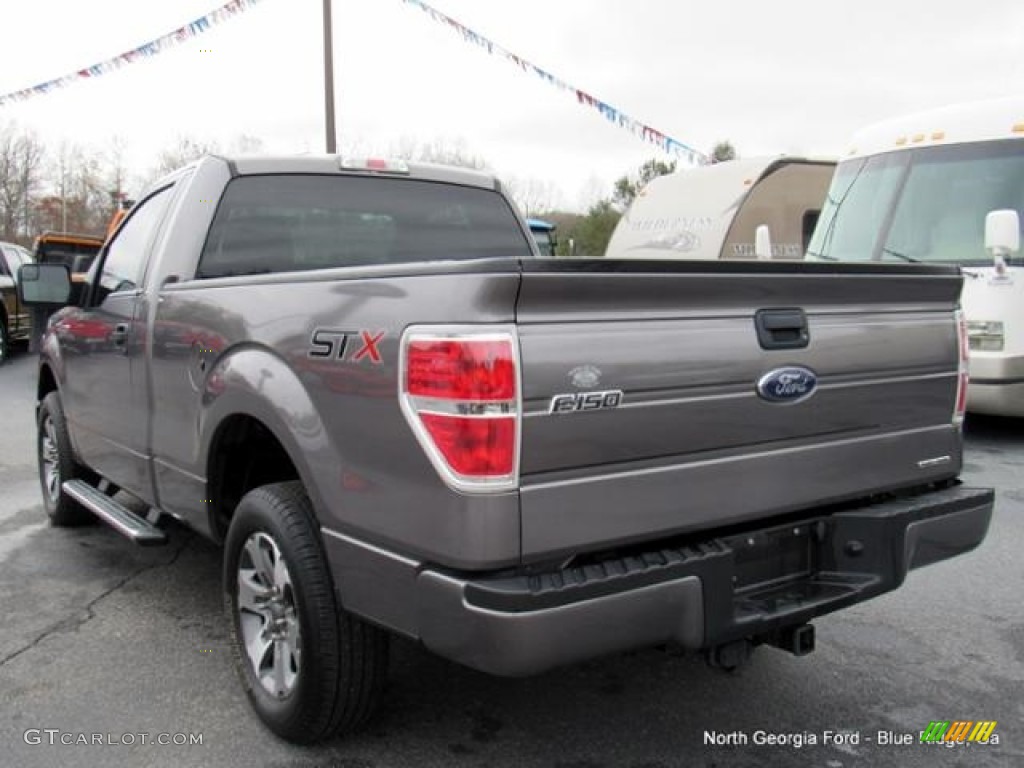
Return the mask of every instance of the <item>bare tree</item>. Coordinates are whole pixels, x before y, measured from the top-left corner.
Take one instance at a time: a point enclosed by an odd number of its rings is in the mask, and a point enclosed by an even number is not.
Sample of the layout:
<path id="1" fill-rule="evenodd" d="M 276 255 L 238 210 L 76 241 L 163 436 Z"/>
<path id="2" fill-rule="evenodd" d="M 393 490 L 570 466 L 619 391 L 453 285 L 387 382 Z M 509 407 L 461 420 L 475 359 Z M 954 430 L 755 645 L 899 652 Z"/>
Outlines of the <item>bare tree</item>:
<path id="1" fill-rule="evenodd" d="M 36 219 L 35 230 L 51 230 L 97 234 L 101 234 L 112 213 L 114 202 L 114 189 L 121 184 L 124 174 L 123 165 L 92 149 L 65 142 L 61 143 L 56 154 L 48 164 L 48 185 L 52 194 L 40 199 L 34 207 Z"/>
<path id="2" fill-rule="evenodd" d="M 208 154 L 218 154 L 225 151 L 216 140 L 206 140 L 192 136 L 182 135 L 173 144 L 164 148 L 159 154 L 157 164 L 149 173 L 146 180 L 147 184 Z M 226 150 L 232 154 L 258 154 L 264 151 L 264 141 L 258 137 L 247 134 L 239 134 L 232 141 Z"/>
<path id="3" fill-rule="evenodd" d="M 43 198 L 38 205 L 41 217 L 40 229 L 59 231 L 68 231 L 68 217 L 70 201 L 70 192 L 72 169 L 77 148 L 66 141 L 62 141 L 54 159 L 49 163 L 50 186 L 54 194 Z"/>
<path id="4" fill-rule="evenodd" d="M 44 149 L 37 137 L 31 132 L 19 130 L 13 124 L 0 127 L 0 223 L 3 239 L 28 243 L 32 235 L 34 205 L 41 183 L 40 177 L 44 158 Z"/>
<path id="5" fill-rule="evenodd" d="M 534 177 L 526 178 L 512 176 L 502 177 L 503 184 L 524 215 L 528 217 L 552 211 L 559 207 L 560 194 L 557 188 L 552 182 L 539 179 Z"/>
<path id="6" fill-rule="evenodd" d="M 102 156 L 93 148 L 79 148 L 71 191 L 76 204 L 77 219 L 74 223 L 74 231 L 99 234 L 103 232 L 112 212 L 112 203 L 109 176 L 109 167 Z"/>
<path id="7" fill-rule="evenodd" d="M 220 152 L 220 148 L 216 141 L 206 141 L 189 136 L 180 136 L 174 144 L 162 150 L 158 158 L 158 164 L 150 175 L 151 181 L 182 167 L 206 154 L 214 154 Z"/>
<path id="8" fill-rule="evenodd" d="M 104 163 L 106 167 L 106 176 L 109 198 L 109 207 L 107 213 L 107 220 L 111 217 L 124 199 L 128 198 L 127 188 L 130 184 L 124 160 L 124 153 L 126 142 L 123 137 L 116 136 L 111 139 L 104 156 Z"/>
<path id="9" fill-rule="evenodd" d="M 454 139 L 436 138 L 428 142 L 421 142 L 410 137 L 402 137 L 388 154 L 408 160 L 457 166 L 480 170 L 485 169 L 488 165 L 483 158 L 471 152 L 467 147 L 466 141 L 461 138 Z"/>
<path id="10" fill-rule="evenodd" d="M 238 134 L 231 143 L 231 152 L 235 154 L 250 155 L 262 153 L 264 150 L 264 141 L 258 137 L 247 134 Z"/>

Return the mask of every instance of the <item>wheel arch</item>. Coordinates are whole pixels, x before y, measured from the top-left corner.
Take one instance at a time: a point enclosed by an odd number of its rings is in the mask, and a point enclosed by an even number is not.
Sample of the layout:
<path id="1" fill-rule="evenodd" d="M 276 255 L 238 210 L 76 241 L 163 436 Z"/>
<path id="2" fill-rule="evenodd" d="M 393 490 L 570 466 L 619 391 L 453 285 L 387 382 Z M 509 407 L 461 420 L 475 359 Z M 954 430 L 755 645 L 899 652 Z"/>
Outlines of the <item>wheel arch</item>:
<path id="1" fill-rule="evenodd" d="M 40 365 L 37 383 L 37 401 L 40 402 L 51 392 L 59 390 L 56 377 L 49 362 L 44 361 Z"/>
<path id="2" fill-rule="evenodd" d="M 333 453 L 317 411 L 304 386 L 285 361 L 269 350 L 251 346 L 237 350 L 221 359 L 206 378 L 203 395 L 204 407 L 200 417 L 200 441 L 205 450 L 199 463 L 205 472 L 210 531 L 215 540 L 222 541 L 237 503 L 246 492 L 261 485 L 298 479 L 303 485 L 318 515 L 322 508 L 309 458 Z"/>
<path id="3" fill-rule="evenodd" d="M 273 428 L 249 413 L 235 412 L 222 419 L 214 430 L 207 458 L 207 484 L 210 514 L 209 527 L 215 540 L 223 541 L 238 503 L 244 495 L 255 488 L 273 483 L 297 480 L 307 485 L 284 443 Z"/>

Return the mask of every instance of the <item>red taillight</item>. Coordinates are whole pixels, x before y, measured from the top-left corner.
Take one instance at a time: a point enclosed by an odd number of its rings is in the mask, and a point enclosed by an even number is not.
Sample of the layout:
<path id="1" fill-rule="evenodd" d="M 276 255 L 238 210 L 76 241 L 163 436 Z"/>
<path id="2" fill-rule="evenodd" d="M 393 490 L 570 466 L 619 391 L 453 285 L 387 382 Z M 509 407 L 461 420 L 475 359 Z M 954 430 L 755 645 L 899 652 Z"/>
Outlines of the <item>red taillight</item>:
<path id="1" fill-rule="evenodd" d="M 958 343 L 958 382 L 953 421 L 953 425 L 961 425 L 965 417 L 969 377 L 968 373 L 969 355 L 969 340 L 966 321 L 962 310 L 958 309 L 955 313 Z"/>
<path id="2" fill-rule="evenodd" d="M 511 340 L 423 340 L 410 341 L 407 348 L 406 388 L 409 395 L 459 400 L 484 401 L 514 400 L 516 394 L 516 373 Z"/>
<path id="3" fill-rule="evenodd" d="M 422 413 L 420 417 L 428 433 L 447 463 L 460 476 L 506 476 L 511 474 L 515 467 L 515 447 L 516 417 L 485 417 L 457 416 L 428 413 Z"/>
<path id="4" fill-rule="evenodd" d="M 407 332 L 403 338 L 401 382 L 403 411 L 421 444 L 443 478 L 456 489 L 471 491 L 509 489 L 517 485 L 520 420 L 519 407 L 519 378 L 514 330 L 457 330 L 421 328 Z"/>
<path id="5" fill-rule="evenodd" d="M 956 406 L 953 421 L 957 425 L 962 424 L 965 418 L 968 384 L 969 378 L 967 373 L 960 373 L 958 377 L 958 388 Z"/>

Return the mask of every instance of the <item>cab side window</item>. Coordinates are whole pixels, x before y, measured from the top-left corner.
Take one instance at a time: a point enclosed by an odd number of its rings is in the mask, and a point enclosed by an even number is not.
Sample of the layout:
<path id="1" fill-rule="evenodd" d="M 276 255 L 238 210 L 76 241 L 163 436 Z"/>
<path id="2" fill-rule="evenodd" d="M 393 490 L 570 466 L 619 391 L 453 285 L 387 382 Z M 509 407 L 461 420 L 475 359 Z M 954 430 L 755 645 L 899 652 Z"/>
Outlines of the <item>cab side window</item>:
<path id="1" fill-rule="evenodd" d="M 171 200 L 171 185 L 161 189 L 140 203 L 134 208 L 130 217 L 119 229 L 115 238 L 107 247 L 107 251 L 99 278 L 95 303 L 99 303 L 110 293 L 124 291 L 134 291 L 142 279 L 148 254 L 158 228 L 163 219 Z"/>

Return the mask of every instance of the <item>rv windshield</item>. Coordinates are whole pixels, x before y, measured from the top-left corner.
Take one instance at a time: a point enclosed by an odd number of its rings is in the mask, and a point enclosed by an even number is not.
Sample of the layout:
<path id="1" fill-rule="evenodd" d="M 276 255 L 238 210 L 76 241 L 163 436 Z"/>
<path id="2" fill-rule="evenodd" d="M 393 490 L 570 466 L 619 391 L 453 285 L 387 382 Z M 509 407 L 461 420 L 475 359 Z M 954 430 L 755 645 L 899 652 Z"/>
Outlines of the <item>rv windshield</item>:
<path id="1" fill-rule="evenodd" d="M 823 211 L 808 248 L 808 257 L 846 261 L 894 261 L 969 264 L 991 262 L 984 248 L 985 214 L 994 209 L 1016 209 L 1024 221 L 1024 140 L 1006 140 L 905 150 L 846 161 L 839 164 Z"/>

